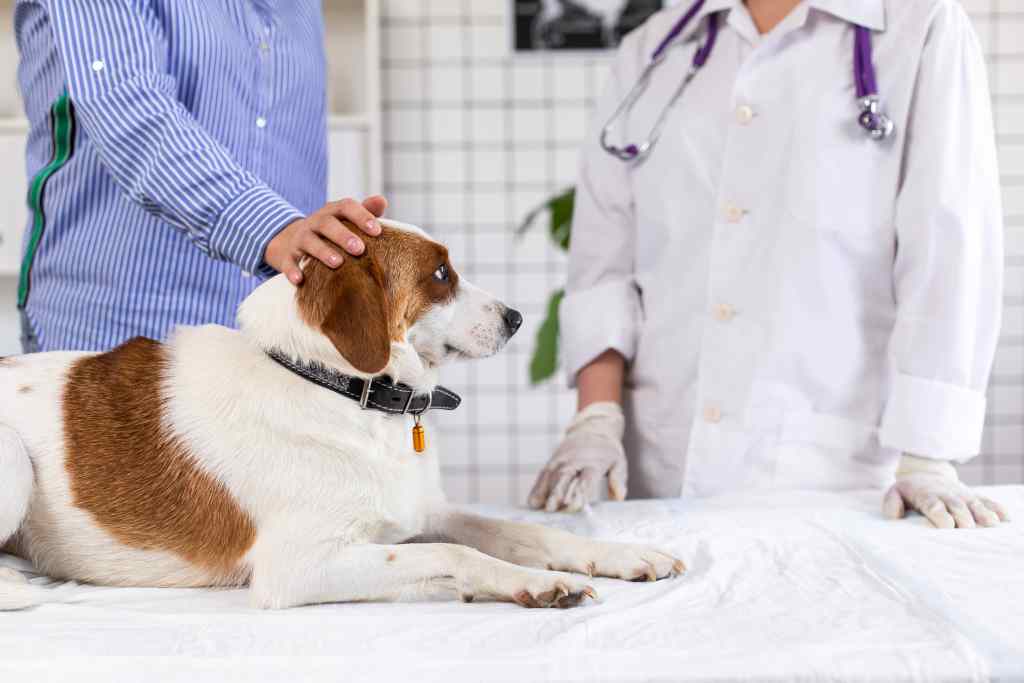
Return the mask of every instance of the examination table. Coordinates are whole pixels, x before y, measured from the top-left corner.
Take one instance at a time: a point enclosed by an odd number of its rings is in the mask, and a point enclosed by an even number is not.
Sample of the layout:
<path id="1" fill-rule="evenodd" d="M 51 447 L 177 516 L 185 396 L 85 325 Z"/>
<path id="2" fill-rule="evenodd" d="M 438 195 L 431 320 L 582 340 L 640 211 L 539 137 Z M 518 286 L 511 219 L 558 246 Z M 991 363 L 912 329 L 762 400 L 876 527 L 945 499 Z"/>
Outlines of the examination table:
<path id="1" fill-rule="evenodd" d="M 991 529 L 939 531 L 917 515 L 896 523 L 880 517 L 881 492 L 752 494 L 688 501 L 644 501 L 596 505 L 590 515 L 548 515 L 511 508 L 473 507 L 484 514 L 545 523 L 604 538 L 658 544 L 682 557 L 690 568 L 684 577 L 653 584 L 595 579 L 599 600 L 571 610 L 528 610 L 511 604 L 444 602 L 409 604 L 337 604 L 276 611 L 251 610 L 244 590 L 113 589 L 33 580 L 51 587 L 56 602 L 18 613 L 0 613 L 0 681 L 59 680 L 303 681 L 307 680 L 444 682 L 782 680 L 818 681 L 1024 681 L 1024 487 L 984 488 L 985 493 L 1007 505 L 1014 522 Z M 0 564 L 27 570 L 25 562 L 0 555 Z"/>

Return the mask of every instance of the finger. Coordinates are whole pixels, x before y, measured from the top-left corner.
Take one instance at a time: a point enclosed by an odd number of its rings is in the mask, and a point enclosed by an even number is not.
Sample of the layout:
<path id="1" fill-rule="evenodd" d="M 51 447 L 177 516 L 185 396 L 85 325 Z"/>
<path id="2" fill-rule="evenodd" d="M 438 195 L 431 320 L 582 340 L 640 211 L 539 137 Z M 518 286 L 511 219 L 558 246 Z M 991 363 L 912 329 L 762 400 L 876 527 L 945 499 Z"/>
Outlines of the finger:
<path id="1" fill-rule="evenodd" d="M 573 487 L 567 501 L 567 509 L 572 512 L 579 512 L 590 502 L 594 476 L 589 470 L 584 470 L 580 475 L 575 478 Z"/>
<path id="2" fill-rule="evenodd" d="M 586 496 L 583 490 L 581 477 L 575 477 L 570 484 L 566 493 L 563 507 L 566 511 L 576 513 L 582 510 L 586 500 Z"/>
<path id="3" fill-rule="evenodd" d="M 374 195 L 367 198 L 363 201 L 363 207 L 379 218 L 387 211 L 389 204 L 386 198 L 380 195 Z"/>
<path id="4" fill-rule="evenodd" d="M 609 497 L 614 501 L 621 501 L 625 500 L 627 489 L 627 465 L 622 461 L 616 461 L 611 467 L 608 473 L 608 481 L 607 481 Z"/>
<path id="5" fill-rule="evenodd" d="M 572 482 L 575 478 L 576 472 L 568 468 L 562 468 L 558 471 L 556 481 L 552 490 L 547 500 L 545 508 L 547 512 L 554 512 L 559 510 L 563 507 L 566 495 Z"/>
<path id="6" fill-rule="evenodd" d="M 928 519 L 936 528 L 945 529 L 951 529 L 955 527 L 955 520 L 949 513 L 944 503 L 936 496 L 932 494 L 924 494 L 914 501 L 915 508 Z"/>
<path id="7" fill-rule="evenodd" d="M 973 514 L 964 501 L 958 497 L 952 496 L 940 496 L 940 499 L 954 520 L 957 528 L 965 529 L 970 528 L 976 528 L 975 520 Z"/>
<path id="8" fill-rule="evenodd" d="M 896 485 L 893 485 L 887 492 L 884 497 L 882 506 L 883 516 L 889 519 L 900 519 L 904 517 L 906 511 L 903 497 Z"/>
<path id="9" fill-rule="evenodd" d="M 530 507 L 538 510 L 544 508 L 546 502 L 554 482 L 554 470 L 549 467 L 545 467 L 538 476 L 528 498 L 528 503 Z"/>
<path id="10" fill-rule="evenodd" d="M 302 240 L 301 247 L 305 254 L 320 261 L 331 268 L 337 268 L 342 264 L 343 259 L 336 249 L 323 239 L 312 233 L 308 233 Z"/>
<path id="11" fill-rule="evenodd" d="M 347 198 L 340 201 L 329 203 L 325 208 L 334 218 L 347 221 L 351 223 L 367 234 L 376 235 L 380 233 L 380 226 L 376 216 L 360 203 L 353 199 Z"/>
<path id="12" fill-rule="evenodd" d="M 987 508 L 996 514 L 1001 522 L 1008 522 L 1012 519 L 1005 507 L 1001 504 L 991 499 L 982 497 L 980 500 L 984 503 Z"/>
<path id="13" fill-rule="evenodd" d="M 297 286 L 303 282 L 303 274 L 294 256 L 288 256 L 282 265 L 281 273 L 283 273 L 291 283 Z"/>
<path id="14" fill-rule="evenodd" d="M 982 527 L 989 527 L 996 526 L 1000 523 L 1000 519 L 997 513 L 988 508 L 981 499 L 976 498 L 967 502 L 967 504 L 977 524 Z"/>
<path id="15" fill-rule="evenodd" d="M 332 216 L 325 216 L 317 225 L 315 229 L 317 233 L 334 244 L 342 247 L 345 251 L 354 256 L 360 256 L 366 248 L 364 242 L 339 220 Z"/>

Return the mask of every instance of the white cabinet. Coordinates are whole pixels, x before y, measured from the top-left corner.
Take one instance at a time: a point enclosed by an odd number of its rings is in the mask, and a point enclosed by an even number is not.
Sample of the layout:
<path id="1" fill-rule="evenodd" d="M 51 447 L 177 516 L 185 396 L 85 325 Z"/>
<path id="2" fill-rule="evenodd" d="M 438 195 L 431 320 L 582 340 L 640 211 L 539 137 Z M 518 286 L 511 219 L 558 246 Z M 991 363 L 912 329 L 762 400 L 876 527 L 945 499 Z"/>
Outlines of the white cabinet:
<path id="1" fill-rule="evenodd" d="M 325 40 L 329 70 L 327 93 L 331 117 L 329 124 L 329 153 L 330 175 L 328 194 L 332 200 L 348 195 L 360 197 L 382 192 L 380 32 L 379 0 L 324 0 Z"/>
<path id="2" fill-rule="evenodd" d="M 323 0 L 326 47 L 329 71 L 327 95 L 330 106 L 328 133 L 329 172 L 328 197 L 334 199 L 350 196 L 359 197 L 381 192 L 380 33 L 378 0 Z M 25 175 L 24 148 L 27 131 L 17 87 L 17 54 L 13 29 L 14 0 L 0 0 L 0 278 L 18 274 L 22 236 L 27 218 L 26 198 L 28 187 Z"/>

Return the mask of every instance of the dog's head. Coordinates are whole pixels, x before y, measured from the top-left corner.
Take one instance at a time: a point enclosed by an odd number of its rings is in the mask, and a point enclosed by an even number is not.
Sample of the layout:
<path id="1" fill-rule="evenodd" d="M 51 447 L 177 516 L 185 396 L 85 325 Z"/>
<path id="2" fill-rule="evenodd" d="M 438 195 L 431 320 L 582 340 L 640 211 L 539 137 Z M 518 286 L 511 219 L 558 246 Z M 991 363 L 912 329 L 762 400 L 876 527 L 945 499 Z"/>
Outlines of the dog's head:
<path id="1" fill-rule="evenodd" d="M 436 366 L 456 358 L 482 358 L 497 353 L 521 326 L 522 315 L 462 278 L 449 261 L 447 249 L 414 226 L 383 220 L 383 232 L 377 237 L 362 236 L 367 250 L 359 257 L 348 256 L 340 267 L 334 270 L 312 260 L 304 267 L 305 281 L 296 294 L 299 310 L 305 322 L 322 333 L 349 364 L 364 373 L 378 373 L 388 365 L 393 343 L 409 343 L 426 366 Z"/>

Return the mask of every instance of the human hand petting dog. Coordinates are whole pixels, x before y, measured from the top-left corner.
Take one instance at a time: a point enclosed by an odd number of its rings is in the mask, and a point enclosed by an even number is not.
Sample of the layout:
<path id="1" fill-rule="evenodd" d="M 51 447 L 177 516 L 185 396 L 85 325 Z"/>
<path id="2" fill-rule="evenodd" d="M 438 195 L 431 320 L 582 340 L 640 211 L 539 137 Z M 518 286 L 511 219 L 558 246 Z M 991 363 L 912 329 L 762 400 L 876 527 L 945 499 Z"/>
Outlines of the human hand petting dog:
<path id="1" fill-rule="evenodd" d="M 622 442 L 625 424 L 621 405 L 612 401 L 604 401 L 591 404 L 577 413 L 567 430 L 562 442 L 539 476 L 529 496 L 529 505 L 534 508 L 554 512 L 562 510 L 578 513 L 589 501 L 595 480 L 607 476 L 607 484 L 610 497 L 617 501 L 624 500 L 626 495 L 627 465 Z"/>
<path id="2" fill-rule="evenodd" d="M 264 260 L 267 264 L 285 275 L 295 285 L 301 284 L 303 277 L 299 264 L 305 255 L 314 258 L 331 268 L 337 268 L 343 263 L 343 257 L 335 247 L 340 247 L 353 256 L 357 256 L 363 253 L 365 246 L 360 238 L 344 225 L 343 220 L 359 227 L 366 235 L 377 236 L 382 231 L 378 219 L 387 210 L 388 202 L 383 196 L 371 196 L 362 203 L 350 198 L 328 203 L 315 213 L 291 223 L 273 238 L 266 249 Z"/>
<path id="3" fill-rule="evenodd" d="M 1010 521 L 1005 508 L 995 501 L 979 496 L 961 482 L 953 465 L 946 461 L 933 460 L 905 454 L 901 458 L 896 476 L 896 482 L 887 492 L 883 501 L 883 514 L 890 519 L 904 518 L 907 508 L 916 510 L 926 517 L 935 527 L 945 529 L 987 527 Z"/>

